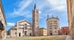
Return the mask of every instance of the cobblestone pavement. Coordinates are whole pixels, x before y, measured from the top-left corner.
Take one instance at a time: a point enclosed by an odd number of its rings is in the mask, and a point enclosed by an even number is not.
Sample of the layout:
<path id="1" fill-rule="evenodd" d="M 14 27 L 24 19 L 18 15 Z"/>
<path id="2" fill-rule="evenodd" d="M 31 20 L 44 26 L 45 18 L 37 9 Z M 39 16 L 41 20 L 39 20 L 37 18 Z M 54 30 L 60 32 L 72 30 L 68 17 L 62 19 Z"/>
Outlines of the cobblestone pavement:
<path id="1" fill-rule="evenodd" d="M 72 37 L 69 35 L 67 35 L 66 40 L 72 40 Z"/>

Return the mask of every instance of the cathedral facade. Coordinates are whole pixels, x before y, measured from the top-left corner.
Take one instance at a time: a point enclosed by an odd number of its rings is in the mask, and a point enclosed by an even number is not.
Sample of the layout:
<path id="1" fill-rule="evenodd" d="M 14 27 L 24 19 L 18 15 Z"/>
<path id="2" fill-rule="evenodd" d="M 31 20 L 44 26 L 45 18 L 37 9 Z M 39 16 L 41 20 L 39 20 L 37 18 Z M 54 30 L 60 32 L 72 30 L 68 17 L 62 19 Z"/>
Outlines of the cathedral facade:
<path id="1" fill-rule="evenodd" d="M 10 34 L 10 37 L 21 37 L 28 36 L 32 36 L 32 28 L 31 23 L 30 23 L 26 20 L 22 20 L 18 22 L 16 22 L 18 23 L 9 30 Z"/>

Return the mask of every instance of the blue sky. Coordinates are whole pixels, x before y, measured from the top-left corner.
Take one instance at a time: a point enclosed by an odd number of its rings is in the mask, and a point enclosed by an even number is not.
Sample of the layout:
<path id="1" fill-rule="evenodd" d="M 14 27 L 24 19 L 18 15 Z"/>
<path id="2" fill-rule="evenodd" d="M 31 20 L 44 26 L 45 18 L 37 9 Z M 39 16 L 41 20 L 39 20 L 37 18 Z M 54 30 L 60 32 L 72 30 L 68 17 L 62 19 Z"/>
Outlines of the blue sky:
<path id="1" fill-rule="evenodd" d="M 4 8 L 4 12 L 7 24 L 6 29 L 8 30 L 9 29 L 14 25 L 15 25 L 17 21 L 23 20 L 27 20 L 32 23 L 32 11 L 34 7 L 35 2 L 37 6 L 37 8 L 39 11 L 39 27 L 47 28 L 46 27 L 46 22 L 47 14 L 48 14 L 50 18 L 53 14 L 53 16 L 58 16 L 59 20 L 60 18 L 59 23 L 60 27 L 67 26 L 68 24 L 67 11 L 66 0 L 2 0 L 3 8 Z"/>

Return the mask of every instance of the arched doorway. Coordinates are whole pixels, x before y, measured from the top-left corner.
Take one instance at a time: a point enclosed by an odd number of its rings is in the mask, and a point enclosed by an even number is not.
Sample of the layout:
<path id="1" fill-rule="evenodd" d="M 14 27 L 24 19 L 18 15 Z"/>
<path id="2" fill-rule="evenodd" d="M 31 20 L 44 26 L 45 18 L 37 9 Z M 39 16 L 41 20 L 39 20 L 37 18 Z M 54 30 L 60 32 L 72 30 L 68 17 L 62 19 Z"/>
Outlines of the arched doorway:
<path id="1" fill-rule="evenodd" d="M 21 33 L 19 33 L 19 37 L 21 37 Z"/>

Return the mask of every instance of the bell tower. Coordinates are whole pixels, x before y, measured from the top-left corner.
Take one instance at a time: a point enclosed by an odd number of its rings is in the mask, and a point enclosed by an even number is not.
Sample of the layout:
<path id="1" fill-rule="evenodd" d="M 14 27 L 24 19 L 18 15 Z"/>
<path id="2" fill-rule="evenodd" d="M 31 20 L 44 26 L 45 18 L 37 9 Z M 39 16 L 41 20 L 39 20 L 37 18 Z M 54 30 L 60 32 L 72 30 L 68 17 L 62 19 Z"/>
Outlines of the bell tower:
<path id="1" fill-rule="evenodd" d="M 33 19 L 32 17 L 33 23 L 32 28 L 33 30 L 32 29 L 33 33 L 33 36 L 38 36 L 39 34 L 39 13 L 37 7 L 36 9 L 36 5 L 35 3 L 32 15 Z"/>
<path id="2" fill-rule="evenodd" d="M 3 10 L 2 5 L 2 1 L 0 0 L 0 39 L 3 38 L 7 37 L 6 36 L 6 23 Z"/>

